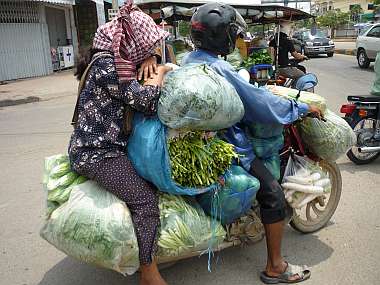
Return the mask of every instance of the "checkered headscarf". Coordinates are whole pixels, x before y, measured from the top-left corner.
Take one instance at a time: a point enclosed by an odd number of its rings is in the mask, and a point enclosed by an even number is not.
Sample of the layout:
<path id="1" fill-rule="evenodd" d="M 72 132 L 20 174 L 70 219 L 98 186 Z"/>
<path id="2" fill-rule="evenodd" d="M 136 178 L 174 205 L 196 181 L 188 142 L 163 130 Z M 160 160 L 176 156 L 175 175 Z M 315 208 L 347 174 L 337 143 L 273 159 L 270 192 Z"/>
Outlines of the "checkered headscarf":
<path id="1" fill-rule="evenodd" d="M 169 34 L 157 26 L 151 17 L 141 11 L 138 7 L 134 5 L 132 0 L 127 0 L 120 10 L 116 18 L 109 22 L 99 27 L 96 33 L 93 43 L 93 48 L 103 50 L 107 50 L 113 52 L 115 60 L 116 68 L 120 82 L 124 82 L 129 80 L 136 79 L 137 73 L 136 65 L 142 63 L 145 59 L 154 54 L 154 50 L 159 44 L 162 39 L 166 38 Z"/>

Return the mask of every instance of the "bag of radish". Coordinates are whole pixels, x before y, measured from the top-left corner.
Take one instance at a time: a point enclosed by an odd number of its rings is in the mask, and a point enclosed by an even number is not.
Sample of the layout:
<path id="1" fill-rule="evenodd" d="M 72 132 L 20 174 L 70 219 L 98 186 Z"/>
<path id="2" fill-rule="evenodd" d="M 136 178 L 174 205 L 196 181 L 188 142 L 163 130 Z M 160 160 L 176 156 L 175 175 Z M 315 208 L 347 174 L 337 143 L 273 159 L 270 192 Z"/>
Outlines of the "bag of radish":
<path id="1" fill-rule="evenodd" d="M 331 192 L 331 182 L 327 172 L 326 172 L 316 163 L 308 159 L 308 158 L 292 154 L 289 158 L 281 185 L 282 185 L 285 195 L 285 197 L 289 204 L 292 208 L 299 209 L 318 197 Z"/>

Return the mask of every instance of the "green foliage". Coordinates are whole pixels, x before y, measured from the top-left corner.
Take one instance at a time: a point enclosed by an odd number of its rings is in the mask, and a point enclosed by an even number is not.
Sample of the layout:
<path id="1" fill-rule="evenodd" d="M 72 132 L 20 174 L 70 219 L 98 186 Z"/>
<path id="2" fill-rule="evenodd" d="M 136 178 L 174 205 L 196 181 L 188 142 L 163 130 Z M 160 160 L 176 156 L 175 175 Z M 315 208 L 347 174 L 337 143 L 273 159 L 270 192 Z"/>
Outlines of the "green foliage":
<path id="1" fill-rule="evenodd" d="M 179 27 L 179 34 L 184 37 L 188 36 L 190 33 L 190 23 L 185 21 L 181 21 L 178 23 Z"/>
<path id="2" fill-rule="evenodd" d="M 337 10 L 328 11 L 328 12 L 321 16 L 317 17 L 317 22 L 320 27 L 325 27 L 336 28 L 341 25 L 345 24 L 349 21 L 350 17 L 350 12 L 343 12 L 337 9 Z"/>
<path id="3" fill-rule="evenodd" d="M 270 64 L 272 63 L 272 59 L 270 55 L 268 53 L 266 49 L 262 49 L 262 50 L 252 53 L 243 63 L 242 66 L 246 68 L 248 68 L 254 65 L 261 64 Z"/>

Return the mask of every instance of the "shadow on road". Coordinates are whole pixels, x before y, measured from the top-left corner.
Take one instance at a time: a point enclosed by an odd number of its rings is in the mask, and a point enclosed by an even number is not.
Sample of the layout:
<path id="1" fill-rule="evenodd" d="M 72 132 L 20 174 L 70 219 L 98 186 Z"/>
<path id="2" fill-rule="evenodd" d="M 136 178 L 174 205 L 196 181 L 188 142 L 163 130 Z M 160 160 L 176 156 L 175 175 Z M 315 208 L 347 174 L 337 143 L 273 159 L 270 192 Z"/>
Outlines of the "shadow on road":
<path id="1" fill-rule="evenodd" d="M 207 271 L 207 256 L 197 257 L 181 261 L 172 266 L 161 271 L 165 279 L 171 284 L 191 285 L 196 284 L 239 284 L 237 282 L 244 284 L 250 283 L 255 284 L 259 283 L 259 273 L 265 266 L 266 258 L 265 241 L 251 246 L 246 246 L 228 249 L 223 251 L 213 259 L 213 263 L 218 262 L 213 265 L 211 273 Z M 79 262 L 71 258 L 67 257 L 60 262 L 52 267 L 44 276 L 39 285 L 113 285 L 138 284 L 138 273 L 132 276 L 124 277 L 122 275 L 112 271 L 98 268 L 85 264 Z M 283 245 L 283 253 L 285 257 L 290 263 L 297 264 L 305 264 L 309 266 L 314 266 L 319 264 L 329 258 L 333 254 L 333 249 L 327 244 L 319 239 L 317 235 L 304 235 L 287 228 L 285 234 Z"/>
<path id="2" fill-rule="evenodd" d="M 370 172 L 376 174 L 380 174 L 380 158 L 378 158 L 378 159 L 369 164 L 365 165 L 357 165 L 352 162 L 348 161 L 349 162 L 343 162 L 338 164 L 341 171 L 347 171 L 348 173 L 357 175 L 361 173 L 359 172 Z"/>

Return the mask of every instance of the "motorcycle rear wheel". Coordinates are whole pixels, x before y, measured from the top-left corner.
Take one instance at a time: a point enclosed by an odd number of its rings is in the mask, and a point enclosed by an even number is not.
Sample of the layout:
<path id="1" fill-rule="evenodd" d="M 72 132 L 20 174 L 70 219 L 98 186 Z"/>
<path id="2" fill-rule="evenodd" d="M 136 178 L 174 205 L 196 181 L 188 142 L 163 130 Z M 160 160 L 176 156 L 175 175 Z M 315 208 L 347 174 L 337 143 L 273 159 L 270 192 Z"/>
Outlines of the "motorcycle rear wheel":
<path id="1" fill-rule="evenodd" d="M 323 170 L 327 172 L 331 181 L 331 193 L 327 194 L 323 201 L 324 205 L 318 197 L 299 210 L 295 210 L 291 221 L 290 222 L 290 226 L 294 229 L 302 233 L 312 233 L 317 231 L 323 228 L 328 223 L 335 212 L 339 202 L 341 196 L 342 186 L 342 182 L 341 173 L 338 166 L 335 162 L 329 162 L 322 160 L 319 164 Z"/>

